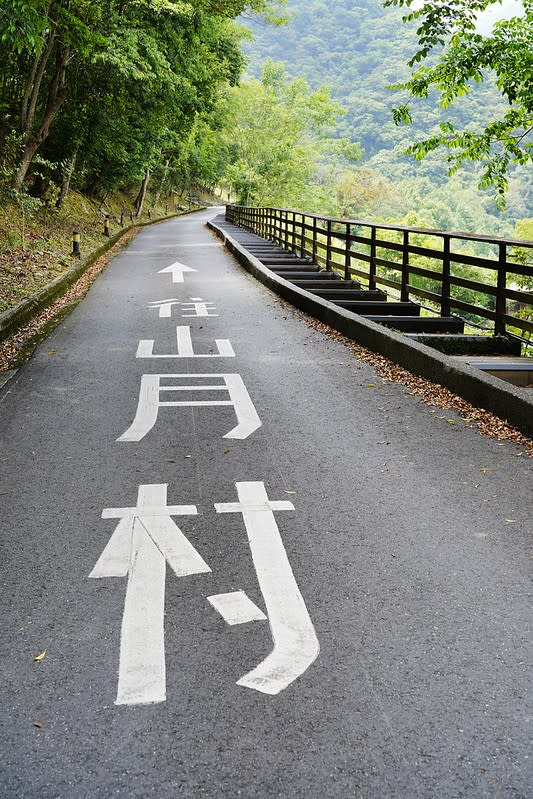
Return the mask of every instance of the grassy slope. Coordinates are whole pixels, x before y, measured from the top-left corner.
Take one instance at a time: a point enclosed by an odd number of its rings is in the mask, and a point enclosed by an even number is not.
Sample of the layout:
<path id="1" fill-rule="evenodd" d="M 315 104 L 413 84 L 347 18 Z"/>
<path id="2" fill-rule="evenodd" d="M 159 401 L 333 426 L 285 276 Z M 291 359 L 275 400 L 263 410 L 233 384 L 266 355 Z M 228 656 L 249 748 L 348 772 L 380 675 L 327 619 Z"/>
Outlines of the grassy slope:
<path id="1" fill-rule="evenodd" d="M 31 203 L 17 203 L 0 197 L 0 312 L 12 307 L 28 296 L 40 289 L 72 265 L 72 233 L 74 229 L 80 231 L 82 256 L 88 255 L 104 243 L 104 214 L 110 214 L 110 234 L 118 232 L 121 210 L 125 211 L 124 226 L 129 224 L 129 212 L 133 208 L 131 198 L 124 194 L 118 194 L 106 200 L 105 207 L 95 204 L 82 195 L 71 191 L 61 211 Z M 154 219 L 165 215 L 165 200 L 156 208 L 148 201 L 141 221 L 148 220 L 148 207 Z M 169 206 L 169 213 L 175 210 Z"/>

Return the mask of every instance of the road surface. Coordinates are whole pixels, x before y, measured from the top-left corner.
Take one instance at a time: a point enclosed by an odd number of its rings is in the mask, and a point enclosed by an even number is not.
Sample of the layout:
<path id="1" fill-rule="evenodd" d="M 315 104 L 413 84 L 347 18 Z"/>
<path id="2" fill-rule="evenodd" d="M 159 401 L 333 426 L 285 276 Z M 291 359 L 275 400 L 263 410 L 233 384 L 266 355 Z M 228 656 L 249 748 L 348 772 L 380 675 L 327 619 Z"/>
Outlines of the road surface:
<path id="1" fill-rule="evenodd" d="M 237 799 L 524 799 L 533 796 L 531 660 L 532 463 L 516 445 L 482 437 L 452 413 L 426 407 L 401 386 L 385 382 L 341 344 L 308 327 L 303 318 L 243 271 L 204 224 L 214 209 L 146 228 L 112 261 L 85 298 L 0 393 L 2 651 L 1 796 L 8 798 L 132 797 Z"/>

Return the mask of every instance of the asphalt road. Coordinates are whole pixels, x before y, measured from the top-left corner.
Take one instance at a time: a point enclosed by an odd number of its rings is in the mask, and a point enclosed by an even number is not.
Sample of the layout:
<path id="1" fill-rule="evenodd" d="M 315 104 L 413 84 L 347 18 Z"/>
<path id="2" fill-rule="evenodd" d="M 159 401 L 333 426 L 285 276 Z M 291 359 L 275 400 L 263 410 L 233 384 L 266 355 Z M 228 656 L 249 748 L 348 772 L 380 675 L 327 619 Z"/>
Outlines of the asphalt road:
<path id="1" fill-rule="evenodd" d="M 450 412 L 431 409 L 354 358 L 343 345 L 307 327 L 303 318 L 243 271 L 203 223 L 217 212 L 211 210 L 145 229 L 110 264 L 83 301 L 0 392 L 2 698 L 0 795 L 15 798 L 205 797 L 237 799 L 527 799 L 533 796 L 531 659 L 532 463 L 516 445 L 482 437 Z M 208 598 L 230 595 L 242 623 L 229 624 Z M 163 269 L 176 261 L 191 268 L 177 284 Z M 175 299 L 166 318 L 152 303 Z M 143 379 L 144 412 L 138 408 L 142 375 L 181 376 Z M 140 340 L 141 354 L 178 355 L 183 358 L 136 358 Z M 225 438 L 238 424 L 244 438 Z"/>

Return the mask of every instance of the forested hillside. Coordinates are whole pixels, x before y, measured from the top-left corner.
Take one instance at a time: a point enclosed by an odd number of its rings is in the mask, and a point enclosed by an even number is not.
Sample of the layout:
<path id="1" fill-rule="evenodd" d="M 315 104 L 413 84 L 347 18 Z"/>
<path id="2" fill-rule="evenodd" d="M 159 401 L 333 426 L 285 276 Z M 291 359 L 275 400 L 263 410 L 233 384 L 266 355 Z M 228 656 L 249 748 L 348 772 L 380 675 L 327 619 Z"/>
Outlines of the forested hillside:
<path id="1" fill-rule="evenodd" d="M 0 9 L 0 310 L 21 300 L 63 271 L 73 229 L 81 235 L 84 256 L 102 243 L 103 215 L 111 215 L 111 229 L 124 222 L 168 213 L 198 193 L 190 187 L 216 184 L 224 173 L 225 161 L 214 132 L 221 125 L 219 105 L 229 87 L 238 84 L 244 65 L 241 43 L 245 31 L 236 20 L 245 10 L 275 22 L 282 0 L 119 0 L 1 0 Z"/>
<path id="2" fill-rule="evenodd" d="M 361 164 L 366 170 L 361 182 L 371 187 L 370 196 L 378 190 L 380 212 L 401 221 L 414 221 L 431 226 L 456 228 L 504 234 L 511 232 L 516 220 L 533 215 L 533 203 L 530 184 L 525 168 L 514 170 L 511 176 L 506 211 L 501 215 L 492 199 L 477 190 L 477 167 L 463 168 L 454 178 L 448 178 L 445 154 L 433 154 L 420 162 L 401 154 L 413 141 L 431 135 L 440 122 L 447 119 L 461 126 L 481 129 L 505 102 L 490 81 L 476 86 L 474 90 L 446 112 L 436 108 L 433 96 L 419 103 L 412 125 L 406 127 L 394 125 L 391 110 L 402 98 L 401 94 L 387 89 L 388 85 L 406 80 L 409 73 L 407 63 L 416 50 L 415 25 L 404 25 L 398 9 L 384 8 L 380 0 L 289 0 L 288 7 L 293 16 L 289 24 L 277 29 L 255 23 L 251 25 L 255 39 L 246 46 L 250 74 L 258 75 L 266 59 L 283 62 L 289 76 L 304 75 L 313 88 L 323 83 L 331 87 L 332 95 L 347 111 L 337 120 L 336 134 L 361 144 L 364 153 Z M 372 202 L 365 209 L 372 213 Z"/>
<path id="3" fill-rule="evenodd" d="M 524 165 L 511 171 L 505 213 L 501 213 L 490 191 L 478 191 L 480 168 L 476 160 L 448 179 L 446 157 L 440 149 L 418 162 L 402 153 L 414 142 L 438 132 L 444 119 L 479 132 L 505 102 L 499 87 L 485 81 L 448 112 L 436 109 L 433 96 L 421 101 L 412 126 L 395 126 L 391 111 L 403 98 L 385 87 L 409 78 L 408 62 L 418 48 L 413 26 L 404 25 L 398 8 L 384 8 L 381 0 L 205 0 L 3 0 L 0 6 L 0 195 L 29 213 L 43 207 L 60 210 L 72 187 L 100 204 L 112 193 L 124 189 L 135 198 L 135 212 L 140 215 L 149 189 L 156 203 L 165 197 L 170 202 L 191 185 L 226 189 L 241 203 L 292 205 L 341 216 L 373 217 L 408 224 L 510 236 L 516 223 L 533 215 L 533 200 Z M 249 62 L 249 76 L 244 78 L 243 45 Z M 287 25 L 276 25 L 282 18 L 286 6 L 290 17 Z M 246 39 L 246 24 L 256 37 Z"/>
<path id="4" fill-rule="evenodd" d="M 92 197 L 124 187 L 139 186 L 137 208 L 140 212 L 150 180 L 164 192 L 189 181 L 189 166 L 198 161 L 198 148 L 190 136 L 199 116 L 211 114 L 225 86 L 238 82 L 244 64 L 241 49 L 243 30 L 234 20 L 245 11 L 275 16 L 279 0 L 231 0 L 222 4 L 216 0 L 96 0 L 1 0 L 0 15 L 0 190 L 11 190 L 19 200 L 25 193 L 60 208 L 71 185 Z"/>

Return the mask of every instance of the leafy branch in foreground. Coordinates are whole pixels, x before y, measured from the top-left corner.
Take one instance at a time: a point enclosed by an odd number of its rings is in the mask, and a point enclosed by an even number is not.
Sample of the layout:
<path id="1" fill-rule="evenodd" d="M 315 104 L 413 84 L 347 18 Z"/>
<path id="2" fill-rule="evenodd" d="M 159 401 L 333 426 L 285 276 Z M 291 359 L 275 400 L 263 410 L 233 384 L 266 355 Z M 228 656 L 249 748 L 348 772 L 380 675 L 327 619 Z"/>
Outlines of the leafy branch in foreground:
<path id="1" fill-rule="evenodd" d="M 428 98 L 432 89 L 438 93 L 440 108 L 446 109 L 456 100 L 471 91 L 473 86 L 492 77 L 507 107 L 503 110 L 481 130 L 457 129 L 447 121 L 440 124 L 440 132 L 409 147 L 407 151 L 419 160 L 442 146 L 448 150 L 449 173 L 454 174 L 465 160 L 479 163 L 482 168 L 479 187 L 495 189 L 497 204 L 503 209 L 510 165 L 515 164 L 525 165 L 533 160 L 533 95 L 532 86 L 533 64 L 533 0 L 523 0 L 524 16 L 497 21 L 488 37 L 477 31 L 478 14 L 496 2 L 489 0 L 430 0 L 403 16 L 405 22 L 418 21 L 417 35 L 420 47 L 408 64 L 412 66 L 431 56 L 432 66 L 422 65 L 415 69 L 408 81 L 396 84 L 389 88 L 406 91 L 414 98 Z M 395 124 L 408 124 L 413 120 L 409 105 L 403 104 L 392 110 Z M 414 0 L 385 0 L 384 5 L 410 7 Z"/>

